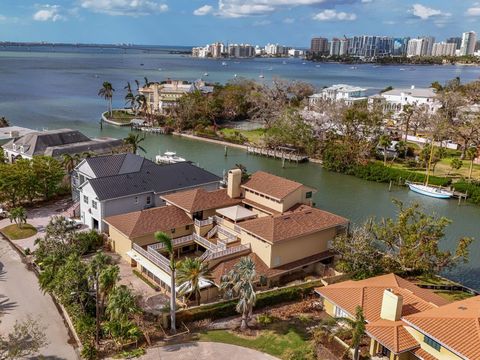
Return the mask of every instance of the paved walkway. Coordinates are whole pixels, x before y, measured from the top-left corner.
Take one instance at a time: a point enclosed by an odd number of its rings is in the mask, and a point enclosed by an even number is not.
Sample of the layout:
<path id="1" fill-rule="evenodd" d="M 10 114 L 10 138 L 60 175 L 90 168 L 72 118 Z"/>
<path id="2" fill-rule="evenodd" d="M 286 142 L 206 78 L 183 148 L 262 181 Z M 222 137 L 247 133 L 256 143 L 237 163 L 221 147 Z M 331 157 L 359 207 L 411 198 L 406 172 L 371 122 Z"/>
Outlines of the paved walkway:
<path id="1" fill-rule="evenodd" d="M 28 270 L 18 254 L 5 239 L 0 238 L 0 309 L 1 331 L 5 333 L 9 332 L 13 327 L 16 321 L 22 321 L 28 315 L 38 320 L 41 326 L 45 328 L 46 337 L 49 343 L 40 352 L 46 359 L 63 360 L 74 360 L 78 358 L 76 353 L 72 346 L 68 344 L 69 336 L 63 320 L 50 296 L 43 294 L 39 287 L 37 279 L 34 273 Z"/>
<path id="2" fill-rule="evenodd" d="M 270 355 L 251 349 L 229 344 L 210 342 L 196 342 L 190 343 L 148 349 L 146 354 L 138 359 L 147 360 L 156 360 L 160 359 L 165 360 L 210 360 L 217 359 L 240 360 L 248 359 L 251 360 L 278 360 L 278 359 Z"/>

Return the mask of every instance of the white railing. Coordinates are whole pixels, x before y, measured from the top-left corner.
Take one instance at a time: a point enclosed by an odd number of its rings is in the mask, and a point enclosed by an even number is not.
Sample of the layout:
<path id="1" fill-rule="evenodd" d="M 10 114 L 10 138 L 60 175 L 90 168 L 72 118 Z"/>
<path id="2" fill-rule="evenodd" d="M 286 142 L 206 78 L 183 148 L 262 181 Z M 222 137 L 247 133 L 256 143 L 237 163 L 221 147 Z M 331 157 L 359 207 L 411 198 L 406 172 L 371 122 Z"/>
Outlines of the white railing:
<path id="1" fill-rule="evenodd" d="M 241 245 L 229 248 L 228 248 L 224 250 L 216 252 L 212 254 L 208 257 L 208 260 L 212 260 L 216 259 L 233 254 L 250 250 L 250 245 Z"/>
<path id="2" fill-rule="evenodd" d="M 212 253 L 208 250 L 206 251 L 205 251 L 199 259 L 201 260 L 199 261 L 203 261 L 207 259 Z"/>
<path id="3" fill-rule="evenodd" d="M 203 220 L 199 220 L 195 219 L 194 222 L 195 226 L 201 227 L 205 226 L 210 225 L 213 223 L 213 218 L 211 217 L 207 218 L 209 219 Z"/>
<path id="4" fill-rule="evenodd" d="M 193 235 L 188 235 L 183 237 L 172 239 L 172 244 L 174 248 L 180 246 L 190 243 L 194 241 Z M 149 245 L 148 244 L 147 249 L 150 250 L 151 249 L 156 251 L 161 250 L 165 248 L 165 245 L 162 243 L 157 243 Z"/>
<path id="5" fill-rule="evenodd" d="M 224 220 L 224 219 L 216 215 L 215 215 L 212 217 L 214 221 L 218 224 L 223 224 Z"/>
<path id="6" fill-rule="evenodd" d="M 238 226 L 239 225 L 234 224 L 234 230 L 237 234 L 241 234 L 242 229 Z"/>
<path id="7" fill-rule="evenodd" d="M 206 238 L 209 239 L 214 236 L 217 232 L 218 228 L 218 225 L 215 226 L 207 233 Z"/>
<path id="8" fill-rule="evenodd" d="M 227 237 L 227 243 L 236 242 L 237 240 L 237 235 L 222 227 L 219 227 L 217 232 Z"/>
<path id="9" fill-rule="evenodd" d="M 171 271 L 169 265 L 169 260 L 164 257 L 157 252 L 153 250 L 149 252 L 144 249 L 140 246 L 134 243 L 132 247 L 132 249 L 138 253 L 140 255 L 144 257 L 159 267 L 168 274 L 171 275 Z"/>
<path id="10" fill-rule="evenodd" d="M 193 234 L 194 241 L 199 244 L 206 248 L 208 250 L 215 252 L 217 246 L 213 243 L 202 237 L 196 234 Z"/>
<path id="11" fill-rule="evenodd" d="M 224 240 L 218 239 L 217 242 L 217 251 L 222 251 L 227 249 L 227 242 Z"/>

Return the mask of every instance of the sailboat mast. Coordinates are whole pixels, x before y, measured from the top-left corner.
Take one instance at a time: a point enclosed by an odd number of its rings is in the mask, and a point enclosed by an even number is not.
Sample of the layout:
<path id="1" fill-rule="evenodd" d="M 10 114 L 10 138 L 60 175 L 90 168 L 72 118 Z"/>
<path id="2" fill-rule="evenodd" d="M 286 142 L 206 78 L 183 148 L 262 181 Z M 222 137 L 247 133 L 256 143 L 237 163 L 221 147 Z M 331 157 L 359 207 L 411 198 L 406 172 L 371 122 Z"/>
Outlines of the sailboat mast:
<path id="1" fill-rule="evenodd" d="M 433 155 L 434 145 L 434 138 L 432 137 L 430 153 L 427 169 L 426 174 L 426 180 L 425 185 L 428 186 L 429 179 L 430 173 L 430 169 Z"/>

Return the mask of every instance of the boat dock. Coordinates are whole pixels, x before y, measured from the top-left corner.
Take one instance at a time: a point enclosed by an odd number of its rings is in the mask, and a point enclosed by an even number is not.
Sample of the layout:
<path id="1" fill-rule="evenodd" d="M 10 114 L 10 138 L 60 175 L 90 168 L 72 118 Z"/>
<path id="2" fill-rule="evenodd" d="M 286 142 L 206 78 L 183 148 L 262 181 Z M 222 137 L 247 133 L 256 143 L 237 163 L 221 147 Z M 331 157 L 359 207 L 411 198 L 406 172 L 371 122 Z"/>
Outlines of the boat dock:
<path id="1" fill-rule="evenodd" d="M 271 149 L 251 146 L 247 146 L 247 153 L 251 154 L 264 156 L 296 162 L 307 162 L 309 158 L 305 155 L 298 154 L 296 149 L 285 147 L 278 147 L 274 149 Z"/>
<path id="2" fill-rule="evenodd" d="M 170 134 L 171 132 L 169 128 L 163 127 L 152 127 L 138 126 L 134 126 L 136 127 L 132 127 L 132 129 L 141 131 L 146 132 L 158 134 Z"/>

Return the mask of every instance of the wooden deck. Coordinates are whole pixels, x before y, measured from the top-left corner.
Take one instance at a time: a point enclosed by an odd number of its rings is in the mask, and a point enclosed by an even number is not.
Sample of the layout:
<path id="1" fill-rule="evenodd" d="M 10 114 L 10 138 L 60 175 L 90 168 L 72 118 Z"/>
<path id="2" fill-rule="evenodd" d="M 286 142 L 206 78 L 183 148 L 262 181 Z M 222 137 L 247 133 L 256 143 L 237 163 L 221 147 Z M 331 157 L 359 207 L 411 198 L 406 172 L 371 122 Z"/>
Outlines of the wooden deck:
<path id="1" fill-rule="evenodd" d="M 304 162 L 308 161 L 308 157 L 305 155 L 300 155 L 293 151 L 288 151 L 280 149 L 271 149 L 249 146 L 247 146 L 247 153 L 251 154 L 264 156 L 271 157 L 277 159 L 284 159 L 288 161 L 299 162 Z"/>

